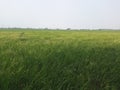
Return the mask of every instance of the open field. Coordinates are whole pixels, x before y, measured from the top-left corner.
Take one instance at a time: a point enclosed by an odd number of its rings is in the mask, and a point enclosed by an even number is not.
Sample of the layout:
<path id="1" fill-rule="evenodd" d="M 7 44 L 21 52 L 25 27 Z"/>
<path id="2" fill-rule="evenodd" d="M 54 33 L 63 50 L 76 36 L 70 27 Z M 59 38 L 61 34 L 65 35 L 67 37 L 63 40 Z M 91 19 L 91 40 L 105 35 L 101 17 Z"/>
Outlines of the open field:
<path id="1" fill-rule="evenodd" d="M 0 30 L 0 90 L 120 90 L 120 31 L 58 31 L 50 30 L 52 31 L 44 30 Z"/>

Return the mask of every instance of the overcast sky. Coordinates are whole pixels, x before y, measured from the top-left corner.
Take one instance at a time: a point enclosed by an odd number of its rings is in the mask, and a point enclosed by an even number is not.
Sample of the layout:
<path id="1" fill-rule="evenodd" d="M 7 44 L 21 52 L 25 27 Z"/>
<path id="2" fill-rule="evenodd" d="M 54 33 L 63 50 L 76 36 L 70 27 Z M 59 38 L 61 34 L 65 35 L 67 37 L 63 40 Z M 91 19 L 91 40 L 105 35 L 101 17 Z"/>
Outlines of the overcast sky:
<path id="1" fill-rule="evenodd" d="M 47 27 L 50 28 L 71 28 L 78 29 L 87 28 L 91 29 L 100 28 L 107 28 L 116 29 L 120 28 L 120 0 L 0 0 L 0 27 L 22 27 L 41 28 Z"/>

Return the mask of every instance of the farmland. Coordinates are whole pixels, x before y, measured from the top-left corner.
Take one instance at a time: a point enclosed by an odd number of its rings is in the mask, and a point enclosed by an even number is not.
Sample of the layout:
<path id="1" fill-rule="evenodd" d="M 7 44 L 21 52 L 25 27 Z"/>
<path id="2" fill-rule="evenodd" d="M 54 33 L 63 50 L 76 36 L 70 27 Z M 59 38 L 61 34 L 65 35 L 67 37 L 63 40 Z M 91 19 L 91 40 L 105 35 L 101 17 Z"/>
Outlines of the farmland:
<path id="1" fill-rule="evenodd" d="M 67 31 L 61 30 L 33 30 L 21 29 L 23 30 L 15 29 L 11 30 L 7 29 L 3 30 L 2 28 L 0 31 L 0 90 L 119 90 L 120 88 L 120 31 L 83 31 L 71 30 Z"/>

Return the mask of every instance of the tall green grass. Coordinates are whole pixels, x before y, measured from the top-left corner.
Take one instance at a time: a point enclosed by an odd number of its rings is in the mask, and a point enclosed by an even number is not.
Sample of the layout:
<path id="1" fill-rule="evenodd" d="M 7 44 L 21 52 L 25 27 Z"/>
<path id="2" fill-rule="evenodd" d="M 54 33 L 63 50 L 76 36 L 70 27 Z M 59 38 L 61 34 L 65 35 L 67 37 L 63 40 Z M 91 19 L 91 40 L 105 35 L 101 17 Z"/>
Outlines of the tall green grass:
<path id="1" fill-rule="evenodd" d="M 120 31 L 62 31 L 34 30 L 1 30 L 0 33 L 0 90 L 119 90 L 120 88 Z"/>

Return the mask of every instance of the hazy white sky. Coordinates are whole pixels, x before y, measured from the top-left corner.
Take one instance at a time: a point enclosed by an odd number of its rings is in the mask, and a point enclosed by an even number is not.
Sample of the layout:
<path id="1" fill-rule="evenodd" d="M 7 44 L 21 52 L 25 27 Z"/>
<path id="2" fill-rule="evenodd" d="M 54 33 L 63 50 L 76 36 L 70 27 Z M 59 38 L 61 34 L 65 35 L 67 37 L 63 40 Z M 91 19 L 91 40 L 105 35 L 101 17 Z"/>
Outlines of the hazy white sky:
<path id="1" fill-rule="evenodd" d="M 116 29 L 120 28 L 120 0 L 0 0 L 0 27 L 23 27 L 42 28 L 46 27 L 51 28 L 74 28 L 78 29 L 85 28 L 107 28 Z"/>

